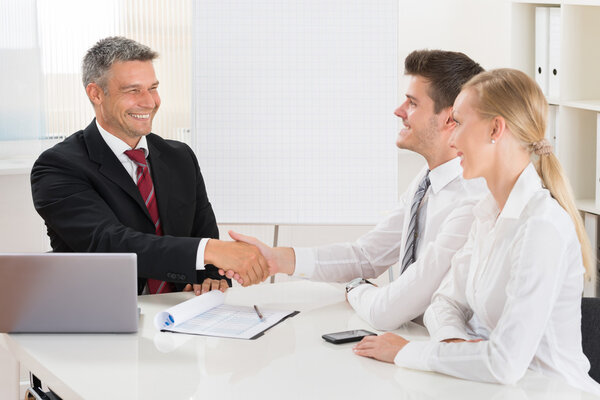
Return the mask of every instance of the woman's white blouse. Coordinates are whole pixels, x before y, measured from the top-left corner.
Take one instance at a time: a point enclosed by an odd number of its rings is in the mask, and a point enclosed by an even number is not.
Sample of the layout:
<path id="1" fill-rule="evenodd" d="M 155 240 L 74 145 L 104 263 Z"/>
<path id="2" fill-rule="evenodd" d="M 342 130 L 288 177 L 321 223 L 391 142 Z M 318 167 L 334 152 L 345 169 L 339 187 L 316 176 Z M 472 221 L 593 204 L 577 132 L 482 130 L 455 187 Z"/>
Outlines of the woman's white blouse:
<path id="1" fill-rule="evenodd" d="M 428 342 L 411 342 L 396 355 L 396 365 L 418 369 L 431 370 L 471 380 L 506 383 L 515 383 L 530 368 L 550 377 L 560 377 L 573 386 L 600 395 L 600 386 L 587 375 L 590 365 L 582 351 L 580 326 L 584 270 L 580 247 L 574 226 L 569 216 L 542 186 L 541 181 L 533 165 L 529 164 L 519 177 L 501 213 L 491 193 L 474 208 L 475 219 L 466 246 L 454 256 L 450 271 L 433 297 L 423 319 L 433 340 Z M 444 343 L 439 341 L 451 338 L 484 339 L 478 342 Z"/>

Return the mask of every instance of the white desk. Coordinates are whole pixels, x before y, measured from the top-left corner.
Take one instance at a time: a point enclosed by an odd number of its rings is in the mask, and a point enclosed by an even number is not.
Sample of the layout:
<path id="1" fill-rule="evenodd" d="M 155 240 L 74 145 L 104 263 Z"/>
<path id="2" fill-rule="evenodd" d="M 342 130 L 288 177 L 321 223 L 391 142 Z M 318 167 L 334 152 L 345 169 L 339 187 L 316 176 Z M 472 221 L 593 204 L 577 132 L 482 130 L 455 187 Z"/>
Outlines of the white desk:
<path id="1" fill-rule="evenodd" d="M 252 341 L 160 333 L 152 325 L 153 314 L 192 296 L 186 293 L 139 297 L 142 314 L 139 333 L 118 335 L 70 334 L 2 334 L 0 338 L 26 369 L 30 370 L 64 399 L 233 399 L 438 399 L 545 399 L 591 399 L 595 397 L 530 372 L 516 387 L 470 382 L 438 374 L 402 369 L 394 365 L 356 356 L 351 350 L 352 344 L 334 345 L 320 339 L 323 333 L 360 328 L 372 329 L 356 315 L 345 301 L 342 286 L 309 282 L 290 282 L 231 289 L 227 292 L 226 302 L 230 304 L 260 305 L 266 308 L 296 309 L 302 312 L 265 332 L 264 336 Z M 396 332 L 413 339 L 424 339 L 428 335 L 424 327 L 411 323 Z"/>

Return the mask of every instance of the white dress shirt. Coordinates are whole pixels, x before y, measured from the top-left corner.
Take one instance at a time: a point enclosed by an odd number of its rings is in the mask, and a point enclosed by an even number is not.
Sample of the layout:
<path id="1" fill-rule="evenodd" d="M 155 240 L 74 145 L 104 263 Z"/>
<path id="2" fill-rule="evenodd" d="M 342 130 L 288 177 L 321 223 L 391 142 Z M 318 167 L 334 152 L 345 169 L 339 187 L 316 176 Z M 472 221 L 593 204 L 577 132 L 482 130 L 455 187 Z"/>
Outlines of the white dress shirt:
<path id="1" fill-rule="evenodd" d="M 600 394 L 600 386 L 588 376 L 589 363 L 582 350 L 581 337 L 581 301 L 584 273 L 580 246 L 572 220 L 567 213 L 542 186 L 541 181 L 533 165 L 529 164 L 519 177 L 502 211 L 490 194 L 474 208 L 475 220 L 466 245 L 453 259 L 451 270 L 434 296 L 431 305 L 425 313 L 424 320 L 433 340 L 428 342 L 410 342 L 395 357 L 396 365 L 419 369 L 436 371 L 470 380 L 506 383 L 515 383 L 530 368 L 550 377 L 557 377 L 580 389 Z M 442 343 L 438 341 L 449 338 L 484 339 L 478 342 Z"/>
<path id="2" fill-rule="evenodd" d="M 124 152 L 128 150 L 132 150 L 130 146 L 120 139 L 107 131 L 96 120 L 96 124 L 101 136 L 106 143 L 121 163 L 134 182 L 137 184 L 137 165 Z M 196 270 L 205 270 L 204 253 L 209 238 L 202 238 L 198 247 L 196 263 Z M 149 149 L 148 149 L 146 136 L 142 136 L 139 141 L 135 149 L 142 149 L 147 159 L 149 155 Z M 150 164 L 147 162 L 148 168 L 150 172 Z"/>
<path id="3" fill-rule="evenodd" d="M 431 297 L 448 271 L 452 257 L 465 243 L 473 218 L 472 207 L 488 192 L 483 180 L 464 181 L 459 159 L 455 158 L 433 169 L 429 174 L 431 184 L 423 199 L 419 221 L 421 230 L 416 249 L 416 261 L 401 275 L 390 284 L 383 287 L 376 287 L 367 284 L 358 286 L 348 294 L 348 300 L 359 316 L 375 328 L 381 330 L 394 330 L 405 322 L 421 315 L 430 303 Z M 415 178 L 405 193 L 401 196 L 400 203 L 396 210 L 372 230 L 354 243 L 335 244 L 316 248 L 295 248 L 296 266 L 294 275 L 321 281 L 348 281 L 357 277 L 371 278 L 378 276 L 402 259 L 406 242 L 412 201 L 418 185 L 426 173 L 425 168 Z"/>

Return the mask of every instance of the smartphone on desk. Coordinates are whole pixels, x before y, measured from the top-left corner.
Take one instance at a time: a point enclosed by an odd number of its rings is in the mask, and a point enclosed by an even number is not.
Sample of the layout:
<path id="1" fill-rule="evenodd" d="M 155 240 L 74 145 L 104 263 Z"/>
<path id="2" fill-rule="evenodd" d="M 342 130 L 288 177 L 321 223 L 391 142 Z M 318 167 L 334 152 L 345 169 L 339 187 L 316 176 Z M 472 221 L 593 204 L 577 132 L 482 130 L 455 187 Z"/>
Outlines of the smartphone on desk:
<path id="1" fill-rule="evenodd" d="M 331 333 L 322 335 L 323 339 L 334 344 L 339 344 L 351 342 L 355 342 L 359 341 L 366 336 L 377 336 L 377 334 L 363 329 L 353 330 Z"/>

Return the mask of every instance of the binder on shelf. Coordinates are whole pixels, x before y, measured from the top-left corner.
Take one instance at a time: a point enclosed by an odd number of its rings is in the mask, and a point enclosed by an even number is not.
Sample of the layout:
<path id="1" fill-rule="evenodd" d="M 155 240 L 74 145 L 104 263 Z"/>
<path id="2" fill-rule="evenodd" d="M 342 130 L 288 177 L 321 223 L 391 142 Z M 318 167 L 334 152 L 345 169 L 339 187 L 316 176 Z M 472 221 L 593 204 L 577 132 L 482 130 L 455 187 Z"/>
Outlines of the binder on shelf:
<path id="1" fill-rule="evenodd" d="M 535 12 L 535 63 L 536 67 L 535 76 L 536 81 L 544 93 L 548 98 L 549 72 L 549 41 L 550 7 L 536 7 Z"/>
<path id="2" fill-rule="evenodd" d="M 548 98 L 554 100 L 559 99 L 560 91 L 560 77 L 561 73 L 560 64 L 561 42 L 561 9 L 558 7 L 549 8 L 549 32 L 548 37 L 549 41 L 548 50 L 549 69 L 548 80 Z"/>
<path id="3" fill-rule="evenodd" d="M 596 208 L 600 208 L 600 113 L 597 114 L 596 137 L 596 164 L 595 185 L 595 202 Z"/>

